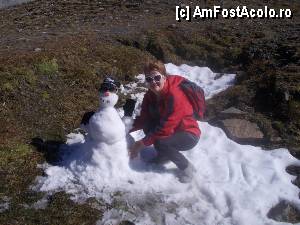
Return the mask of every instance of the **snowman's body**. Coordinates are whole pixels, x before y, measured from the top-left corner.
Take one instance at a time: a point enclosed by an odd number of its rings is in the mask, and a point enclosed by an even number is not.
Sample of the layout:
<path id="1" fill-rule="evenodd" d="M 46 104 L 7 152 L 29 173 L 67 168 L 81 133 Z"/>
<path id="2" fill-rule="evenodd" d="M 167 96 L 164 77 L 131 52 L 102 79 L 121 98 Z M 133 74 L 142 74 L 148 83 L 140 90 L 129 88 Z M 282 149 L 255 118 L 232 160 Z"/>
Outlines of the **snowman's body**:
<path id="1" fill-rule="evenodd" d="M 126 134 L 125 133 L 125 127 L 118 113 L 114 107 L 105 107 L 107 108 L 102 108 L 92 116 L 89 122 L 88 134 L 93 141 L 98 142 L 104 142 L 108 144 L 112 144 L 117 142 L 120 141 L 125 138 Z"/>
<path id="2" fill-rule="evenodd" d="M 59 182 L 60 187 L 64 187 L 71 188 L 71 192 L 73 191 L 72 187 L 78 187 L 80 191 L 84 190 L 88 193 L 94 193 L 99 196 L 98 192 L 103 193 L 103 190 L 107 190 L 119 183 L 121 188 L 124 183 L 128 186 L 128 174 L 135 172 L 130 167 L 127 147 L 125 126 L 117 111 L 114 107 L 118 100 L 116 93 L 110 92 L 100 92 L 100 106 L 96 113 L 89 112 L 81 126 L 87 133 L 86 135 L 76 134 L 69 136 L 67 144 L 61 149 L 66 151 L 62 157 L 62 163 L 63 167 L 57 166 L 48 168 L 45 172 L 50 177 L 42 185 L 49 190 Z"/>
<path id="3" fill-rule="evenodd" d="M 97 112 L 94 113 L 90 118 L 87 124 L 83 127 L 87 133 L 84 144 L 81 148 L 86 153 L 79 153 L 83 155 L 87 153 L 89 159 L 84 159 L 85 162 L 90 162 L 93 167 L 87 167 L 86 170 L 91 170 L 95 171 L 99 170 L 103 171 L 103 170 L 107 171 L 106 176 L 101 179 L 109 181 L 113 177 L 117 177 L 121 178 L 125 173 L 120 173 L 120 171 L 130 171 L 128 163 L 129 162 L 126 137 L 125 126 L 117 111 L 114 107 L 118 100 L 118 97 L 115 93 L 109 92 L 100 93 L 100 106 Z"/>
<path id="4" fill-rule="evenodd" d="M 98 111 L 91 117 L 87 126 L 88 137 L 91 141 L 99 143 L 103 142 L 110 145 L 116 143 L 125 139 L 126 135 L 125 126 L 120 117 L 114 106 L 118 100 L 118 96 L 114 93 L 106 92 L 100 94 L 100 106 Z"/>

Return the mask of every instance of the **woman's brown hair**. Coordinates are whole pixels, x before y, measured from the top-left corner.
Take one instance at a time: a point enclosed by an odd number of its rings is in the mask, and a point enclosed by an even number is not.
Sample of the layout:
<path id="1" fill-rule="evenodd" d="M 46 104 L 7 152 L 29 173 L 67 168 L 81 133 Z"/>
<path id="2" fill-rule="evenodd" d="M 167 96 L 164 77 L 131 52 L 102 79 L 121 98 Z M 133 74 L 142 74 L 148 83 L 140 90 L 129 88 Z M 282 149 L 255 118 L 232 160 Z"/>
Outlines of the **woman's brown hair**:
<path id="1" fill-rule="evenodd" d="M 149 61 L 145 63 L 144 68 L 144 73 L 146 76 L 150 74 L 150 72 L 155 71 L 153 70 L 160 72 L 162 75 L 167 76 L 165 65 L 160 61 L 158 60 L 151 60 L 153 61 Z"/>

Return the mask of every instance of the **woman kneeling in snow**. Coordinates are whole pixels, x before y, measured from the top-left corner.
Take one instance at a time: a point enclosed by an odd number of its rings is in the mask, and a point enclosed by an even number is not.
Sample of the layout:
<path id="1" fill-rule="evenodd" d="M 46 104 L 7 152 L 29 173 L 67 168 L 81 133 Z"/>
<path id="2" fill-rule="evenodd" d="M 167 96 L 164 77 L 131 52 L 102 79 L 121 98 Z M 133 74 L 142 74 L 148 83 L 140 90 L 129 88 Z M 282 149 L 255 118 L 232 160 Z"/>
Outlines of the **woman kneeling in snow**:
<path id="1" fill-rule="evenodd" d="M 172 76 L 168 76 L 164 64 L 159 61 L 152 61 L 147 63 L 144 68 L 145 79 L 148 87 L 148 90 L 144 96 L 140 116 L 135 119 L 132 130 L 133 132 L 142 128 L 146 136 L 142 139 L 136 142 L 130 149 L 130 157 L 135 158 L 142 149 L 149 145 L 153 144 L 158 153 L 156 158 L 151 161 L 154 163 L 158 163 L 171 160 L 180 170 L 180 180 L 187 183 L 192 177 L 195 170 L 191 163 L 179 152 L 192 149 L 198 142 L 201 133 L 197 122 L 193 115 L 193 108 L 185 94 L 181 89 L 179 85 L 184 79 L 183 77 L 174 75 Z"/>

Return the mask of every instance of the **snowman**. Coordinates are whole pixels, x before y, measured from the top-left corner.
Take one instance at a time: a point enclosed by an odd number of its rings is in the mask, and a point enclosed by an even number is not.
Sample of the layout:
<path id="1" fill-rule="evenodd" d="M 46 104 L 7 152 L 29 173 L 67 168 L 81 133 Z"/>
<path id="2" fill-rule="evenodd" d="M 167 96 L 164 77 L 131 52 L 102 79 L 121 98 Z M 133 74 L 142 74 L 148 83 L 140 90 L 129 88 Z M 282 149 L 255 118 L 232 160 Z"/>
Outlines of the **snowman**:
<path id="1" fill-rule="evenodd" d="M 86 140 L 88 142 L 92 142 L 95 144 L 105 143 L 109 145 L 120 142 L 126 141 L 127 146 L 134 142 L 134 139 L 129 134 L 130 129 L 132 128 L 133 120 L 132 116 L 135 108 L 136 100 L 131 99 L 127 99 L 125 104 L 123 105 L 124 115 L 121 119 L 117 111 L 114 106 L 115 106 L 118 100 L 117 92 L 119 87 L 120 87 L 120 83 L 111 77 L 106 77 L 103 82 L 99 90 L 99 98 L 100 106 L 97 112 L 89 112 L 85 113 L 81 121 L 81 128 L 87 133 Z"/>
<path id="2" fill-rule="evenodd" d="M 89 112 L 85 114 L 82 120 L 82 123 L 89 123 L 87 132 L 89 133 L 92 139 L 99 142 L 103 141 L 110 142 L 110 144 L 116 143 L 118 139 L 121 140 L 126 140 L 127 148 L 134 144 L 134 138 L 129 134 L 134 122 L 133 117 L 133 113 L 135 109 L 136 100 L 132 99 L 127 99 L 125 104 L 123 107 L 124 112 L 124 116 L 120 119 L 119 115 L 112 115 L 117 114 L 116 110 L 112 107 L 117 103 L 118 97 L 115 91 L 119 84 L 111 78 L 106 78 L 101 86 L 100 91 L 100 108 L 98 112 Z M 157 156 L 156 150 L 152 147 L 147 147 L 140 152 L 140 158 L 142 161 L 147 163 Z M 112 126 L 116 128 L 117 129 L 112 129 Z M 119 122 L 122 121 L 122 124 Z M 103 122 L 101 121 L 106 120 Z"/>
<path id="3" fill-rule="evenodd" d="M 129 170 L 128 144 L 126 134 L 126 130 L 124 122 L 115 108 L 118 98 L 117 91 L 120 86 L 120 83 L 110 77 L 106 77 L 103 82 L 99 90 L 99 100 L 100 106 L 96 112 L 88 112 L 84 114 L 81 123 L 81 128 L 86 131 L 85 141 L 81 148 L 80 156 L 85 157 L 84 161 L 87 161 L 94 165 L 93 170 L 103 170 L 107 171 L 106 178 L 117 177 L 121 178 L 121 176 L 125 174 L 119 172 Z M 129 120 L 128 111 L 128 109 L 123 119 Z M 134 111 L 134 105 L 130 110 Z M 83 155 L 87 154 L 87 156 Z"/>
<path id="4" fill-rule="evenodd" d="M 117 91 L 120 85 L 121 84 L 110 77 L 106 77 L 103 82 L 99 90 L 99 98 L 100 106 L 96 112 L 89 112 L 84 115 L 81 122 L 81 128 L 87 132 L 87 141 L 91 141 L 97 143 L 105 143 L 109 145 L 116 143 L 125 139 L 126 135 L 125 126 L 117 111 L 114 106 L 117 104 L 118 98 Z"/>
<path id="5" fill-rule="evenodd" d="M 58 179 L 61 183 L 61 186 L 65 185 L 68 186 L 68 182 L 75 182 L 84 186 L 83 188 L 93 188 L 99 186 L 99 178 L 103 184 L 110 184 L 111 181 L 122 181 L 127 182 L 127 177 L 131 170 L 129 163 L 128 151 L 125 126 L 120 116 L 114 106 L 115 106 L 118 100 L 117 90 L 120 84 L 112 78 L 106 77 L 99 90 L 99 106 L 97 111 L 84 113 L 81 123 L 81 128 L 86 131 L 86 135 L 74 134 L 68 137 L 68 143 L 62 144 L 56 148 L 59 155 L 60 166 L 49 167 L 44 171 L 50 178 L 45 178 L 50 186 L 54 180 Z M 36 139 L 32 144 L 43 150 L 48 152 L 48 144 L 41 139 Z M 61 180 L 61 174 L 65 173 L 68 179 Z M 52 148 L 49 148 L 49 152 L 53 154 Z M 130 108 L 134 109 L 134 106 Z"/>

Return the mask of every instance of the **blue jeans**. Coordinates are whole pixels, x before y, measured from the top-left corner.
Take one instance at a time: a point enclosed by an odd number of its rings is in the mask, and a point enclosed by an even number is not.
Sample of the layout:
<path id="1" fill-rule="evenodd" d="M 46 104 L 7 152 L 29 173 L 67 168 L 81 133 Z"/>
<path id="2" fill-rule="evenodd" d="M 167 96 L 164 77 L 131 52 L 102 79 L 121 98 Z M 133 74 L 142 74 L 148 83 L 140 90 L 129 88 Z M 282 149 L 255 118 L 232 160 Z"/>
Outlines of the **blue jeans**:
<path id="1" fill-rule="evenodd" d="M 196 146 L 200 138 L 191 133 L 182 131 L 183 132 L 178 132 L 166 138 L 157 140 L 154 144 L 154 146 L 157 151 L 158 155 L 153 161 L 153 162 L 172 161 L 179 169 L 183 170 L 188 167 L 189 162 L 184 155 L 179 152 L 182 151 L 186 151 L 191 149 Z"/>

